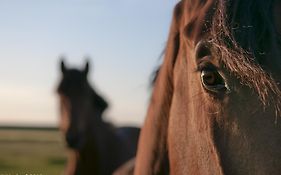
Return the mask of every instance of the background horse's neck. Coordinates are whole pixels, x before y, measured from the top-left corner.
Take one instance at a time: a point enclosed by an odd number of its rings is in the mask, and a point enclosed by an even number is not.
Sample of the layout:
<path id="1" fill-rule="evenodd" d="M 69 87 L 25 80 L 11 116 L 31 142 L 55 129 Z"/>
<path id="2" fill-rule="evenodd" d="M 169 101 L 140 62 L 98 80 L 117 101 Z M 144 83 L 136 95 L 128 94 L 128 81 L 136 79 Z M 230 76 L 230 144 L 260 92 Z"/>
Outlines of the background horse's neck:
<path id="1" fill-rule="evenodd" d="M 91 130 L 88 134 L 86 138 L 86 143 L 84 147 L 79 152 L 79 159 L 77 162 L 77 169 L 82 172 L 86 174 L 94 174 L 101 174 L 105 175 L 110 174 L 119 166 L 119 162 L 123 162 L 126 158 L 119 153 L 123 153 L 122 149 L 127 149 L 123 141 L 117 136 L 115 132 L 116 128 L 114 128 L 111 124 L 107 123 L 101 119 L 92 125 Z"/>

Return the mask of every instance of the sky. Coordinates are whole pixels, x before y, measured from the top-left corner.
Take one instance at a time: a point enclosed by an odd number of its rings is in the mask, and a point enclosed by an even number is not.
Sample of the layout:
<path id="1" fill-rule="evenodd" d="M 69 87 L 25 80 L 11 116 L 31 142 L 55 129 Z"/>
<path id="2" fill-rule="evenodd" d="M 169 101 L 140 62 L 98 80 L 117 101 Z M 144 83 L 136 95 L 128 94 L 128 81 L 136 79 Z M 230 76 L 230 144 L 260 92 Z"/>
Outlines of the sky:
<path id="1" fill-rule="evenodd" d="M 172 10 L 178 0 L 23 0 L 0 0 L 0 125 L 24 125 L 57 126 L 59 121 L 58 98 L 55 90 L 60 79 L 59 56 L 65 56 L 66 66 L 81 68 L 85 65 L 85 57 L 90 57 L 90 71 L 89 80 L 94 87 L 109 102 L 110 107 L 105 114 L 105 119 L 119 125 L 141 125 L 145 116 L 151 92 L 149 88 L 149 79 L 152 72 L 159 63 L 159 58 L 165 46 L 172 16 Z"/>

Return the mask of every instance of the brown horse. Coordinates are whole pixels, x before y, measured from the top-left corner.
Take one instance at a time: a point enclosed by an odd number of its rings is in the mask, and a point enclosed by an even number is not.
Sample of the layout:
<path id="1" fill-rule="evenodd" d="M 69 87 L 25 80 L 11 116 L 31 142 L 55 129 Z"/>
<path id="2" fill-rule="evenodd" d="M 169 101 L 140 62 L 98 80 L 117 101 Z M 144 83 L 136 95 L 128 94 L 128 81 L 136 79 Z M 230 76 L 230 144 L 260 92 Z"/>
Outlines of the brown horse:
<path id="1" fill-rule="evenodd" d="M 117 128 L 103 120 L 102 115 L 108 105 L 106 101 L 92 88 L 87 79 L 89 68 L 88 62 L 83 70 L 73 69 L 68 69 L 62 60 L 61 65 L 62 79 L 58 87 L 58 91 L 61 108 L 61 129 L 65 135 L 66 142 L 70 150 L 69 160 L 65 174 L 70 175 L 111 175 L 115 169 L 116 169 L 125 162 L 135 156 L 139 132 L 139 128 L 127 127 Z"/>
<path id="2" fill-rule="evenodd" d="M 173 175 L 270 175 L 281 175 L 281 133 L 280 106 L 281 96 L 279 81 L 281 76 L 281 0 L 181 0 L 175 8 L 164 60 L 157 78 L 151 102 L 140 138 L 136 161 L 135 175 L 163 174 L 168 172 Z"/>

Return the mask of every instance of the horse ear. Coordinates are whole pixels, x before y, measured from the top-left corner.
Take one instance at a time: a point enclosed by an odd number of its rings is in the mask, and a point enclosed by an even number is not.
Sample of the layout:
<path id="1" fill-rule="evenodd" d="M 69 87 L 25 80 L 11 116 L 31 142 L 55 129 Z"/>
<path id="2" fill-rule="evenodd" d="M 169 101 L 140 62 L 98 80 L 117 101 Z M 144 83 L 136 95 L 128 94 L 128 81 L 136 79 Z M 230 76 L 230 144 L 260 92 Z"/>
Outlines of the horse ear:
<path id="1" fill-rule="evenodd" d="M 64 58 L 61 58 L 60 68 L 62 73 L 64 74 L 67 70 L 67 69 L 64 62 Z"/>
<path id="2" fill-rule="evenodd" d="M 89 71 L 90 67 L 90 64 L 88 60 L 87 59 L 84 70 L 85 75 L 87 75 Z"/>

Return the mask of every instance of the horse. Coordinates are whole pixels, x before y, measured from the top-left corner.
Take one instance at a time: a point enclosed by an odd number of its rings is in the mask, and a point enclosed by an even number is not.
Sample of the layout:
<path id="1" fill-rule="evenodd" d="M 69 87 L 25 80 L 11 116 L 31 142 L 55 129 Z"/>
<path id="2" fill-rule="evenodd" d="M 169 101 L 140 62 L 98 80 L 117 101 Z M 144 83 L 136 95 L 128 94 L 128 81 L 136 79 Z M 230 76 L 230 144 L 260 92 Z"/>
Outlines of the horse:
<path id="1" fill-rule="evenodd" d="M 88 81 L 89 64 L 88 61 L 82 70 L 66 67 L 63 59 L 61 62 L 61 68 L 62 78 L 58 86 L 57 91 L 59 98 L 61 115 L 60 130 L 64 133 L 66 142 L 69 149 L 69 153 L 68 164 L 65 171 L 65 175 L 111 175 L 114 171 L 116 169 L 124 163 L 135 156 L 140 129 L 136 127 L 120 127 L 118 128 L 103 120 L 103 114 L 109 105 L 104 98 L 95 91 Z"/>
<path id="2" fill-rule="evenodd" d="M 179 175 L 279 175 L 281 171 L 281 125 L 280 121 L 281 93 L 280 89 L 281 67 L 281 0 L 181 0 L 175 7 L 162 65 L 157 76 L 145 122 L 140 135 L 136 159 L 134 175 L 168 174 Z"/>

